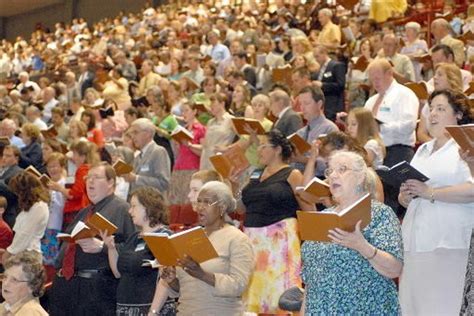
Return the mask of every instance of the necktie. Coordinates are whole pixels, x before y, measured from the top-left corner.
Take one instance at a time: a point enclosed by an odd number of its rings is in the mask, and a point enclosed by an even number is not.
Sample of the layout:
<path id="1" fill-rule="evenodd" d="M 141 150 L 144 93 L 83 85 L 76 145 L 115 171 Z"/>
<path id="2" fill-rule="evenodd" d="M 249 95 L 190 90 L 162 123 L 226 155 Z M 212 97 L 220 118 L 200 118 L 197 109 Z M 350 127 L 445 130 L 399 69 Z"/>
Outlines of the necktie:
<path id="1" fill-rule="evenodd" d="M 74 275 L 75 260 L 76 248 L 77 246 L 74 241 L 70 241 L 72 242 L 69 242 L 65 252 L 64 258 L 63 259 L 62 270 L 61 270 L 63 275 L 66 280 L 70 280 Z M 94 206 L 91 206 L 86 216 L 86 221 L 91 217 L 94 212 Z"/>
<path id="2" fill-rule="evenodd" d="M 307 143 L 308 141 L 311 128 L 309 124 L 308 124 L 306 128 L 304 136 L 305 136 L 304 138 Z"/>
<path id="3" fill-rule="evenodd" d="M 376 100 L 372 109 L 372 113 L 374 117 L 378 117 L 377 116 L 380 106 L 382 103 L 384 96 L 383 94 L 379 94 L 377 99 Z"/>

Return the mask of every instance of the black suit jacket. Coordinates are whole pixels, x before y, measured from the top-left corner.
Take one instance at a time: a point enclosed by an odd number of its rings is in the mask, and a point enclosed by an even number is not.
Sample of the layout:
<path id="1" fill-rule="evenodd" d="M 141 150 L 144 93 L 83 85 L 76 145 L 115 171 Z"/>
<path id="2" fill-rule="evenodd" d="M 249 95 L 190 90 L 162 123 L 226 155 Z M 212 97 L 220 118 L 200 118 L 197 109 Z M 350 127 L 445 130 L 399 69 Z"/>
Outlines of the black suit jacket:
<path id="1" fill-rule="evenodd" d="M 40 170 L 42 167 L 43 161 L 41 145 L 37 141 L 33 141 L 32 143 L 26 146 L 21 149 L 21 154 L 20 159 L 19 166 L 23 168 L 27 168 L 28 166 L 33 165 L 36 169 Z"/>
<path id="2" fill-rule="evenodd" d="M 88 88 L 93 87 L 93 82 L 95 78 L 95 74 L 93 72 L 89 71 L 87 71 L 82 81 L 78 82 L 81 95 L 82 98 L 84 98 L 85 94 L 85 90 Z"/>
<path id="3" fill-rule="evenodd" d="M 248 66 L 244 68 L 243 72 L 245 80 L 246 81 L 255 89 L 255 88 L 257 84 L 257 76 L 255 68 L 252 67 L 252 66 Z"/>
<path id="4" fill-rule="evenodd" d="M 344 111 L 344 95 L 346 67 L 342 63 L 332 60 L 328 64 L 325 70 L 321 80 L 322 84 L 321 88 L 324 93 L 325 97 L 325 114 L 327 118 L 334 121 L 337 113 L 338 112 Z M 319 76 L 319 72 L 311 79 L 317 80 Z"/>
<path id="5" fill-rule="evenodd" d="M 290 108 L 285 112 L 281 118 L 281 119 L 277 120 L 273 127 L 274 128 L 280 130 L 285 137 L 286 137 L 294 133 L 303 126 L 303 122 L 301 116 L 292 109 Z"/>
<path id="6" fill-rule="evenodd" d="M 18 204 L 17 197 L 10 189 L 8 185 L 10 180 L 16 175 L 24 170 L 17 165 L 9 167 L 0 177 L 0 196 L 7 198 L 7 208 L 3 216 L 4 220 L 8 223 L 10 227 L 13 227 L 16 219 Z"/>

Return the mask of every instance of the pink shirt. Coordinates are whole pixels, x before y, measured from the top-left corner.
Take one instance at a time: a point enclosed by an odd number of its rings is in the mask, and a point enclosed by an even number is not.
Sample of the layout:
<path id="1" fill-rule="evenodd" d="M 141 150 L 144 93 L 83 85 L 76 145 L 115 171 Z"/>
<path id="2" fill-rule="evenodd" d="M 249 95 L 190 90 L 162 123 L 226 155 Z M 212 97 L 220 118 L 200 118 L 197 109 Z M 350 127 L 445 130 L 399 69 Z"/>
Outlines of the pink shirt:
<path id="1" fill-rule="evenodd" d="M 179 150 L 177 159 L 174 165 L 174 170 L 190 170 L 199 169 L 200 163 L 200 157 L 191 151 L 188 147 L 183 144 L 179 144 Z M 190 142 L 193 144 L 200 144 L 201 140 L 205 136 L 206 130 L 205 126 L 199 123 L 194 123 L 191 127 L 190 131 L 193 133 L 193 140 Z"/>

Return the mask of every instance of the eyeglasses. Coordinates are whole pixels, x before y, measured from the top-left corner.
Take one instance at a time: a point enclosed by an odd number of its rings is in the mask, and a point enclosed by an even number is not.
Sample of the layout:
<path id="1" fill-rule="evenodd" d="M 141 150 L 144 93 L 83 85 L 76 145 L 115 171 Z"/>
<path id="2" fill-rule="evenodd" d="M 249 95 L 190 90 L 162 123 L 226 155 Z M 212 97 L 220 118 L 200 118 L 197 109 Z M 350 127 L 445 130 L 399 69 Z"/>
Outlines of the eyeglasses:
<path id="1" fill-rule="evenodd" d="M 340 175 L 344 174 L 345 173 L 350 170 L 355 170 L 347 167 L 348 166 L 343 165 L 336 168 L 327 168 L 324 172 L 325 177 L 327 178 L 333 174 L 335 172 L 336 172 Z"/>
<path id="2" fill-rule="evenodd" d="M 102 179 L 108 179 L 106 178 L 108 177 L 104 176 L 88 175 L 83 178 L 85 182 L 86 181 L 94 181 Z"/>
<path id="3" fill-rule="evenodd" d="M 4 275 L 1 278 L 2 282 L 5 283 L 8 281 L 10 282 L 17 283 L 26 283 L 30 281 L 28 280 L 22 280 L 15 278 L 17 277 L 10 276 L 6 274 L 2 274 Z"/>
<path id="4" fill-rule="evenodd" d="M 196 206 L 199 207 L 209 207 L 213 206 L 219 202 L 219 200 L 214 201 L 207 199 L 200 199 L 198 198 L 195 203 Z"/>

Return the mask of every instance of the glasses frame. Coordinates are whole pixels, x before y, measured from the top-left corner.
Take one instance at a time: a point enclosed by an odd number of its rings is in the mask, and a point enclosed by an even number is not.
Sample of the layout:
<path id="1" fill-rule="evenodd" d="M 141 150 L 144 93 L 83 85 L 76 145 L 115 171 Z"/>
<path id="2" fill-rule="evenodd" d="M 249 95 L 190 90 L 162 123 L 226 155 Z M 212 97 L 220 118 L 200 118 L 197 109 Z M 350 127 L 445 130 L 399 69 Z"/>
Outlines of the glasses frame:
<path id="1" fill-rule="evenodd" d="M 328 178 L 335 172 L 336 172 L 340 175 L 342 175 L 346 173 L 348 171 L 358 171 L 356 170 L 348 167 L 344 165 L 343 165 L 336 168 L 328 168 L 324 171 L 324 175 L 327 179 Z"/>

